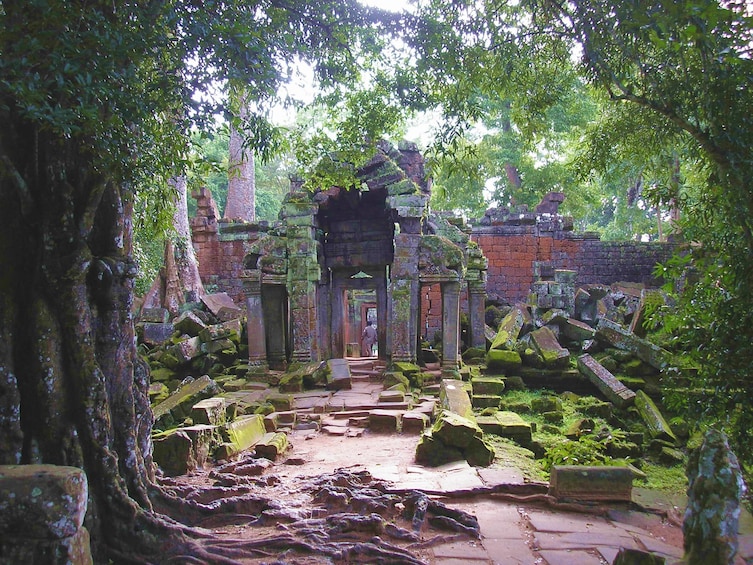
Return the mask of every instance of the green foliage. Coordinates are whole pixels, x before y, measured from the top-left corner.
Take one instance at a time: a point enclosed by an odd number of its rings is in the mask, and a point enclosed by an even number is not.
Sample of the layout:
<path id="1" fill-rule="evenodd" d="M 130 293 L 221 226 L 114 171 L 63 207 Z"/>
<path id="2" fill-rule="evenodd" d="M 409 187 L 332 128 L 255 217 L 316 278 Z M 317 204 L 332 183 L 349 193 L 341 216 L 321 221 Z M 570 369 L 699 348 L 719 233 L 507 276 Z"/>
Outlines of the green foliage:
<path id="1" fill-rule="evenodd" d="M 607 464 L 612 460 L 606 453 L 606 446 L 604 442 L 587 436 L 583 436 L 576 441 L 572 441 L 565 438 L 559 438 L 559 440 L 548 446 L 542 464 L 545 471 L 549 472 L 554 465 L 602 465 Z"/>

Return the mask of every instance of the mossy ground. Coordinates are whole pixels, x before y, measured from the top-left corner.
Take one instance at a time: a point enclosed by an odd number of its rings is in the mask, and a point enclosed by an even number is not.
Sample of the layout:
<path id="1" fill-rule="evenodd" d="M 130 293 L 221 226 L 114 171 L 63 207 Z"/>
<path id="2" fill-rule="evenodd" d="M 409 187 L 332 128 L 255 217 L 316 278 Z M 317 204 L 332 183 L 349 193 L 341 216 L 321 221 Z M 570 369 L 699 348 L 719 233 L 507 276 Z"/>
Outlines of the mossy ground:
<path id="1" fill-rule="evenodd" d="M 625 459 L 610 457 L 607 452 L 607 443 L 615 441 L 624 441 L 628 431 L 635 431 L 640 425 L 629 412 L 614 409 L 614 417 L 608 419 L 594 415 L 593 407 L 604 402 L 594 397 L 565 394 L 558 395 L 546 390 L 508 390 L 502 396 L 502 409 L 515 411 L 527 422 L 535 425 L 536 430 L 533 434 L 533 440 L 543 452 L 543 457 L 535 458 L 533 451 L 519 446 L 512 441 L 491 435 L 486 436 L 492 441 L 496 451 L 494 466 L 517 467 L 525 477 L 534 480 L 548 480 L 548 471 L 554 464 L 600 465 L 615 465 L 630 464 L 640 469 L 647 477 L 635 479 L 634 485 L 674 494 L 683 494 L 687 487 L 684 464 L 664 465 L 652 460 L 648 455 L 639 458 Z M 548 396 L 556 396 L 562 404 L 561 420 L 553 420 L 551 415 L 545 415 L 534 410 L 530 406 Z M 567 439 L 563 433 L 583 418 L 593 420 L 593 432 L 585 434 L 576 440 Z M 615 425 L 617 421 L 626 424 L 630 429 Z"/>

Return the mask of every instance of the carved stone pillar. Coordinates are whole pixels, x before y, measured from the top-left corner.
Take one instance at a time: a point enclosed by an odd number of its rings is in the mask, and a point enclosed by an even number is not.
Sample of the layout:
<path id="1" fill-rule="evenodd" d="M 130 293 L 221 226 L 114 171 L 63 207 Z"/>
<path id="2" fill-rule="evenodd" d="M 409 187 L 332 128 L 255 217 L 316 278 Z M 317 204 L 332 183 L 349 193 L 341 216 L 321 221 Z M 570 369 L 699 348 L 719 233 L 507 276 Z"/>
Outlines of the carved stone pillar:
<path id="1" fill-rule="evenodd" d="M 394 261 L 391 273 L 387 300 L 388 304 L 389 332 L 387 336 L 387 345 L 392 361 L 398 361 L 416 363 L 417 357 L 416 353 L 418 333 L 419 303 L 418 256 L 418 248 L 421 236 L 416 234 L 397 234 L 394 239 L 395 245 Z"/>
<path id="2" fill-rule="evenodd" d="M 443 342 L 442 371 L 443 376 L 450 377 L 457 377 L 457 372 L 460 365 L 459 345 L 460 321 L 459 313 L 460 299 L 460 282 L 454 281 L 441 283 L 442 295 L 442 338 Z"/>

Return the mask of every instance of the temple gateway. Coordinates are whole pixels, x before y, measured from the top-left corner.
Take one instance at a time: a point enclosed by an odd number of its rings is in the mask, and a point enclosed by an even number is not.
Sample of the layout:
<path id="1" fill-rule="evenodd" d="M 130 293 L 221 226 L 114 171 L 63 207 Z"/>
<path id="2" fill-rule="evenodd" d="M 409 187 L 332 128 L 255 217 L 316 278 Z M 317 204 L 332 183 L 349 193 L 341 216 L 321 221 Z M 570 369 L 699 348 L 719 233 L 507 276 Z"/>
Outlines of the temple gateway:
<path id="1" fill-rule="evenodd" d="M 241 278 L 248 319 L 249 362 L 254 365 L 281 368 L 289 361 L 309 362 L 358 354 L 361 330 L 370 320 L 377 328 L 376 356 L 386 361 L 416 362 L 427 327 L 420 323 L 430 308 L 439 311 L 443 373 L 451 376 L 459 369 L 460 312 L 461 300 L 468 306 L 468 346 L 485 347 L 484 320 L 487 262 L 477 244 L 470 239 L 468 230 L 463 230 L 445 216 L 429 211 L 430 183 L 426 178 L 423 157 L 414 144 L 402 143 L 397 147 L 382 142 L 373 158 L 356 173 L 359 186 L 337 187 L 311 193 L 294 183 L 284 201 L 278 225 L 246 241 Z"/>

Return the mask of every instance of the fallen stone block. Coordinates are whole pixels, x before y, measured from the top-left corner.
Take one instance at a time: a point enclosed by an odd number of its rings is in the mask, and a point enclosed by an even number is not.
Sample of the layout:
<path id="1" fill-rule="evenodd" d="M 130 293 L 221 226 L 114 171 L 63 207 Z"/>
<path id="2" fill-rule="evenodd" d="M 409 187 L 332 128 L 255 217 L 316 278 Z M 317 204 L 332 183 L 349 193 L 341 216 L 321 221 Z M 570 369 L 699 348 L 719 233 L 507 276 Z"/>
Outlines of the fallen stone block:
<path id="1" fill-rule="evenodd" d="M 464 457 L 470 465 L 480 467 L 488 467 L 493 462 L 495 455 L 495 451 L 492 445 L 482 437 L 474 437 L 468 445 L 463 451 Z"/>
<path id="2" fill-rule="evenodd" d="M 271 461 L 275 461 L 278 457 L 286 452 L 289 446 L 287 434 L 279 432 L 271 432 L 264 435 L 260 441 L 255 446 L 255 452 L 257 456 L 262 457 Z"/>
<path id="3" fill-rule="evenodd" d="M 551 469 L 550 478 L 549 494 L 560 500 L 587 502 L 609 501 L 614 502 L 631 502 L 633 473 L 629 467 L 607 466 L 555 466 Z"/>
<path id="4" fill-rule="evenodd" d="M 192 407 L 201 400 L 217 395 L 220 391 L 216 383 L 209 376 L 205 375 L 182 386 L 165 400 L 153 408 L 154 422 L 154 428 L 164 430 L 182 423 L 191 413 Z"/>
<path id="5" fill-rule="evenodd" d="M 329 369 L 327 376 L 327 384 L 326 388 L 330 390 L 348 390 L 352 388 L 352 385 L 350 369 L 348 363 L 345 359 L 331 359 L 327 362 Z"/>
<path id="6" fill-rule="evenodd" d="M 568 350 L 562 347 L 559 343 L 556 336 L 550 327 L 542 327 L 530 333 L 530 341 L 538 355 L 543 361 L 544 366 L 550 368 L 560 368 L 568 366 L 570 354 Z"/>
<path id="7" fill-rule="evenodd" d="M 266 402 L 272 405 L 277 412 L 287 412 L 293 410 L 295 403 L 295 399 L 292 394 L 275 393 L 267 395 Z"/>
<path id="8" fill-rule="evenodd" d="M 201 330 L 198 336 L 202 342 L 207 343 L 217 340 L 224 339 L 229 339 L 237 344 L 240 343 L 240 339 L 242 332 L 242 324 L 241 320 L 237 319 L 218 324 L 208 326 Z"/>
<path id="9" fill-rule="evenodd" d="M 478 394 L 495 395 L 499 396 L 502 395 L 505 389 L 505 382 L 503 378 L 487 377 L 474 377 L 472 381 L 474 396 Z"/>
<path id="10" fill-rule="evenodd" d="M 379 433 L 396 433 L 401 431 L 402 411 L 392 410 L 377 409 L 369 411 L 369 429 L 374 432 Z"/>
<path id="11" fill-rule="evenodd" d="M 595 334 L 595 330 L 589 325 L 581 321 L 569 317 L 560 327 L 563 336 L 568 339 L 575 342 L 583 342 L 594 338 Z"/>
<path id="12" fill-rule="evenodd" d="M 218 353 L 226 355 L 233 355 L 237 354 L 237 346 L 235 342 L 228 338 L 222 338 L 214 340 L 202 344 L 202 350 L 209 354 L 214 354 Z"/>
<path id="13" fill-rule="evenodd" d="M 671 428 L 652 399 L 643 391 L 640 390 L 636 394 L 635 401 L 635 405 L 648 429 L 649 433 L 652 438 L 671 442 L 677 444 L 677 439 Z"/>
<path id="14" fill-rule="evenodd" d="M 654 344 L 633 334 L 619 324 L 605 318 L 600 318 L 597 328 L 597 337 L 601 340 L 606 342 L 618 349 L 631 352 L 639 358 L 659 370 L 664 370 L 668 365 L 669 353 L 665 350 Z"/>
<path id="15" fill-rule="evenodd" d="M 458 448 L 447 446 L 442 442 L 432 437 L 431 432 L 424 432 L 417 445 L 415 459 L 416 463 L 431 467 L 435 467 L 456 461 L 461 461 L 465 459 L 463 452 Z"/>
<path id="16" fill-rule="evenodd" d="M 175 356 L 179 363 L 186 363 L 198 357 L 206 354 L 201 341 L 198 337 L 194 337 L 185 339 L 168 348 L 168 352 L 174 356 Z"/>
<path id="17" fill-rule="evenodd" d="M 402 417 L 402 432 L 408 434 L 420 434 L 430 425 L 430 417 L 423 413 L 413 411 L 404 413 Z"/>
<path id="18" fill-rule="evenodd" d="M 617 406 L 623 408 L 632 405 L 635 401 L 636 394 L 621 382 L 597 361 L 588 354 L 583 354 L 577 359 L 579 371 L 586 376 L 600 391 L 604 396 Z"/>
<path id="19" fill-rule="evenodd" d="M 247 416 L 239 418 L 220 429 L 225 442 L 217 450 L 216 454 L 219 459 L 227 459 L 232 456 L 253 446 L 267 433 L 264 423 L 264 418 L 258 414 Z"/>
<path id="20" fill-rule="evenodd" d="M 378 401 L 381 403 L 387 402 L 392 403 L 401 403 L 405 402 L 405 395 L 403 391 L 395 389 L 397 390 L 385 390 L 379 393 Z"/>
<path id="21" fill-rule="evenodd" d="M 217 316 L 225 309 L 223 316 L 226 320 L 229 315 L 234 314 L 236 318 L 240 318 L 242 314 L 242 310 L 237 306 L 227 293 L 221 292 L 222 293 L 209 294 L 205 294 L 201 299 L 207 309 Z"/>
<path id="22" fill-rule="evenodd" d="M 451 379 L 444 379 L 440 384 L 440 391 L 439 398 L 441 408 L 465 418 L 473 418 L 473 408 L 468 393 L 463 386 L 462 381 Z"/>
<path id="23" fill-rule="evenodd" d="M 484 433 L 489 433 L 510 439 L 523 446 L 530 444 L 532 437 L 532 430 L 531 425 L 523 420 L 517 413 L 509 411 L 498 411 L 494 415 L 488 416 L 478 416 L 477 423 Z"/>
<path id="24" fill-rule="evenodd" d="M 10 564 L 33 564 L 56 565 L 92 565 L 93 561 L 90 546 L 90 538 L 87 528 L 81 527 L 73 536 L 52 540 L 18 537 L 0 537 L 0 562 Z"/>
<path id="25" fill-rule="evenodd" d="M 463 450 L 470 444 L 474 437 L 481 437 L 483 432 L 475 421 L 461 416 L 455 413 L 448 411 L 443 411 L 432 427 L 432 435 L 435 440 L 441 441 L 444 445 L 458 448 Z"/>
<path id="26" fill-rule="evenodd" d="M 522 364 L 522 360 L 521 356 L 517 351 L 513 351 L 497 349 L 490 349 L 487 353 L 486 360 L 487 366 L 491 369 L 506 371 L 513 371 L 519 368 Z"/>
<path id="27" fill-rule="evenodd" d="M 170 339 L 175 330 L 171 323 L 160 323 L 142 322 L 136 326 L 140 329 L 141 341 L 146 344 L 152 346 L 159 345 Z"/>
<path id="28" fill-rule="evenodd" d="M 214 437 L 217 427 L 200 424 L 199 425 L 189 426 L 154 435 L 153 440 L 153 458 L 155 462 L 167 476 L 176 476 L 185 474 L 199 468 L 203 467 L 214 444 L 218 443 L 219 438 Z"/>
<path id="29" fill-rule="evenodd" d="M 168 323 L 170 319 L 170 312 L 165 308 L 143 308 L 140 313 L 138 319 L 139 322 L 162 324 Z"/>
<path id="30" fill-rule="evenodd" d="M 502 320 L 492 343 L 490 349 L 505 350 L 511 351 L 515 349 L 515 345 L 524 326 L 526 319 L 526 313 L 520 306 L 515 306 L 510 311 Z"/>
<path id="31" fill-rule="evenodd" d="M 192 311 L 187 311 L 180 314 L 173 322 L 174 328 L 182 334 L 185 334 L 192 337 L 198 336 L 201 331 L 207 327 L 207 324 Z"/>
<path id="32" fill-rule="evenodd" d="M 13 537 L 30 538 L 38 540 L 59 540 L 75 536 L 82 527 L 87 508 L 88 486 L 86 475 L 81 468 L 43 464 L 45 465 L 0 465 L 0 541 Z"/>
<path id="33" fill-rule="evenodd" d="M 217 426 L 223 426 L 226 422 L 226 414 L 227 406 L 226 399 L 222 397 L 213 397 L 199 401 L 191 408 L 191 417 L 194 424 L 203 424 Z"/>
<path id="34" fill-rule="evenodd" d="M 472 400 L 472 404 L 474 408 L 498 408 L 500 405 L 501 399 L 499 395 L 487 394 L 474 394 Z"/>

